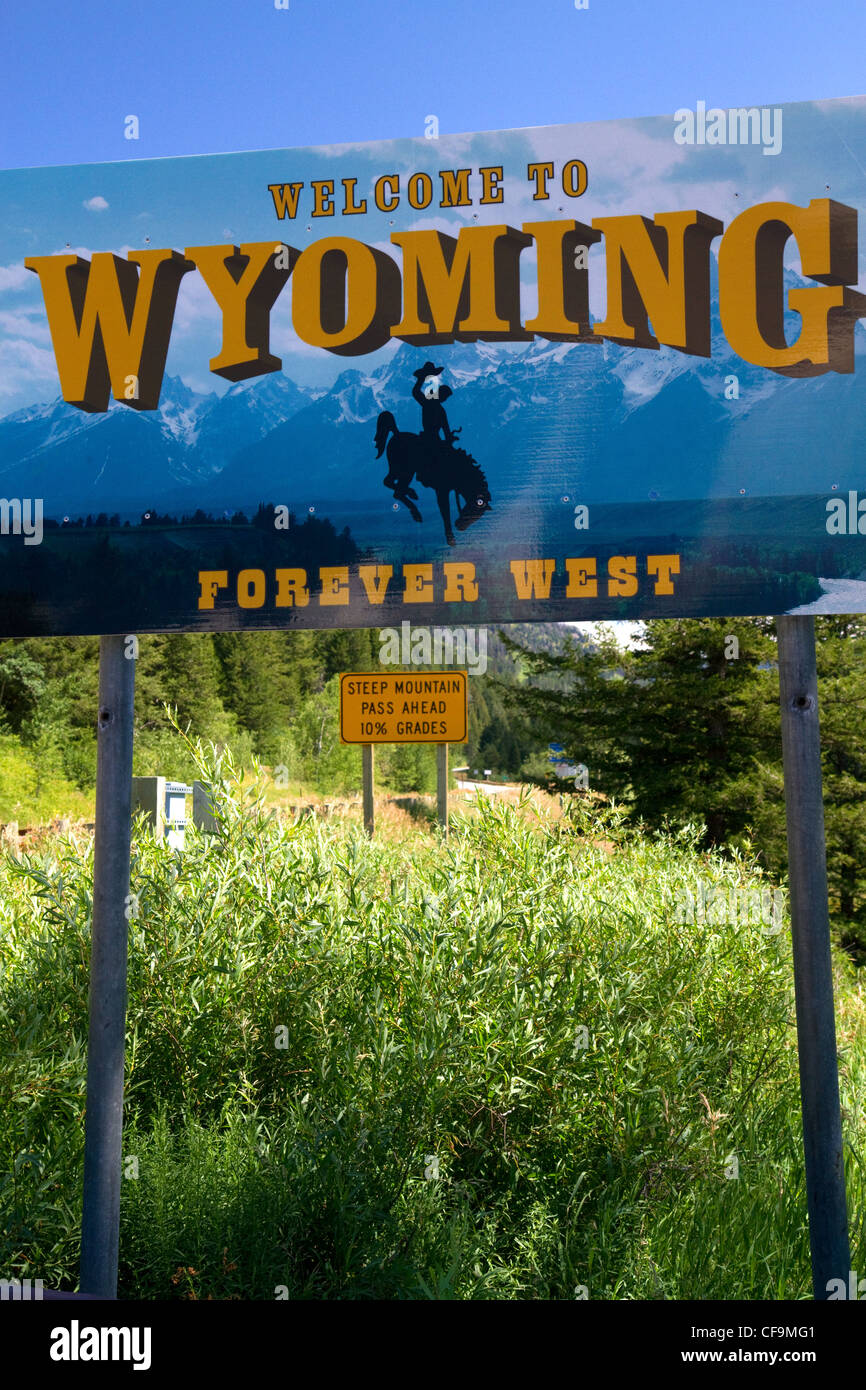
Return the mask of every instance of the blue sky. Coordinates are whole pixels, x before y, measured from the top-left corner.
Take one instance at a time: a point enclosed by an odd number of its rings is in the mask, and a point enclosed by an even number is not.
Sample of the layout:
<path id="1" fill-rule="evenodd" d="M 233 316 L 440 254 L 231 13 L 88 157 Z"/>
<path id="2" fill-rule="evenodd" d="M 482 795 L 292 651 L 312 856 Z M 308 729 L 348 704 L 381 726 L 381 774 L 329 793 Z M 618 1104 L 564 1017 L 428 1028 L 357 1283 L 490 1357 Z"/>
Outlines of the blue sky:
<path id="1" fill-rule="evenodd" d="M 591 0 L 585 11 L 566 0 L 289 0 L 289 9 L 277 10 L 272 0 L 149 0 L 141 6 L 106 0 L 25 5 L 9 2 L 0 15 L 3 80 L 0 86 L 0 168 L 396 138 L 422 134 L 425 115 L 437 114 L 444 133 L 664 114 L 702 99 L 714 106 L 765 104 L 859 94 L 865 85 L 866 5 L 860 0 L 738 0 L 696 5 L 677 0 Z M 140 117 L 140 140 L 125 141 L 122 121 L 130 113 Z"/>
<path id="2" fill-rule="evenodd" d="M 674 139 L 677 122 L 671 115 L 487 133 L 414 138 L 247 152 L 0 170 L 0 417 L 58 394 L 57 371 L 38 278 L 24 267 L 25 257 L 75 252 L 85 258 L 107 250 L 123 256 L 128 249 L 286 241 L 300 251 L 328 235 L 359 239 L 400 260 L 390 236 L 426 226 L 456 234 L 460 227 L 505 220 L 512 226 L 565 215 L 587 221 L 606 214 L 657 213 L 697 207 L 728 225 L 749 205 L 779 198 L 802 205 L 825 192 L 866 215 L 866 98 L 788 104 L 767 110 L 780 137 L 775 154 L 759 144 L 684 145 Z M 223 391 L 229 385 L 207 365 L 220 349 L 221 312 L 203 277 L 193 271 L 181 281 L 166 370 L 199 392 Z M 287 375 L 300 384 L 327 387 L 345 370 L 369 371 L 397 348 L 398 340 L 356 358 L 333 354 L 304 342 L 293 330 L 291 301 L 298 270 L 270 313 L 270 342 Z M 554 176 L 549 202 L 535 202 L 526 166 L 534 161 L 552 161 L 558 176 L 573 158 L 584 160 L 589 171 L 587 190 L 577 199 L 569 199 Z M 438 208 L 439 170 L 471 169 L 469 206 L 449 209 Z M 536 249 L 529 245 L 520 256 L 521 305 L 524 321 L 537 312 Z M 296 220 L 277 220 L 268 184 L 303 183 Z M 590 311 L 604 315 L 604 246 L 590 251 Z M 479 169 L 490 165 L 503 168 L 504 205 L 482 206 Z M 380 174 L 400 177 L 400 205 L 388 214 L 375 208 L 372 189 Z M 411 173 L 426 171 L 434 197 L 427 211 L 412 210 L 405 194 Z M 312 180 L 331 179 L 336 189 L 332 218 L 312 217 Z M 366 200 L 367 213 L 342 217 L 341 179 L 357 180 L 357 198 Z M 788 264 L 799 269 L 797 243 L 792 237 L 787 248 Z M 861 268 L 866 282 L 866 238 L 861 236 Z"/>
<path id="3" fill-rule="evenodd" d="M 436 4 L 408 0 L 289 0 L 285 10 L 270 0 L 151 0 L 140 9 L 93 0 L 82 5 L 5 6 L 0 21 L 5 80 L 0 85 L 0 415 L 59 393 L 38 281 L 22 268 L 24 256 L 127 248 L 254 240 L 280 234 L 300 248 L 324 233 L 358 235 L 386 250 L 393 230 L 469 222 L 470 212 L 362 217 L 322 222 L 277 223 L 264 185 L 273 180 L 360 175 L 362 194 L 377 172 L 505 163 L 508 217 L 513 226 L 537 214 L 521 176 L 527 157 L 592 156 L 590 188 L 578 215 L 702 206 L 728 223 L 745 204 L 781 194 L 803 202 L 823 191 L 810 176 L 819 161 L 834 194 L 866 210 L 866 111 L 858 108 L 855 127 L 822 129 L 819 153 L 806 126 L 787 116 L 784 151 L 767 159 L 758 148 L 685 150 L 671 142 L 671 113 L 680 107 L 762 105 L 854 95 L 865 86 L 866 2 L 827 0 L 818 8 L 802 0 L 735 0 L 703 10 L 664 0 L 591 0 L 579 11 L 572 0 L 445 0 Z M 167 369 L 200 391 L 227 389 L 206 367 L 218 347 L 219 313 L 198 275 L 182 283 Z M 286 294 L 272 315 L 272 346 L 294 380 L 322 387 L 357 362 L 306 349 L 292 333 Z M 623 127 L 597 127 L 580 149 L 529 128 L 624 119 Z M 241 159 L 160 161 L 168 157 L 318 146 L 318 154 Z M 495 137 L 453 138 L 453 132 L 524 130 L 503 144 Z M 520 259 L 527 295 L 532 297 L 533 250 Z M 387 142 L 349 155 L 322 146 Z M 423 138 L 429 116 L 439 121 L 439 145 Z M 138 139 L 124 138 L 129 116 L 138 120 Z M 500 220 L 499 210 L 482 209 L 481 220 Z"/>
<path id="4" fill-rule="evenodd" d="M 28 5 L 9 2 L 0 11 L 3 80 L 0 84 L 0 169 L 110 161 L 422 137 L 426 116 L 436 114 L 442 134 L 663 115 L 680 107 L 764 105 L 857 95 L 866 89 L 866 2 L 860 0 L 730 0 L 700 5 L 674 0 L 590 0 L 584 10 L 568 0 L 292 0 L 281 10 L 270 0 L 149 0 L 140 6 L 109 0 Z M 99 244 L 107 233 L 109 208 L 101 236 L 87 231 L 102 215 L 76 201 L 76 222 L 55 247 Z M 124 121 L 131 114 L 139 119 L 139 139 L 124 139 Z M 14 257 L 0 249 L 0 292 L 5 268 Z M 30 277 L 31 314 L 35 321 L 35 277 Z M 12 286 L 12 313 L 24 303 Z M 32 341 L 33 360 L 49 346 Z M 105 196 L 94 183 L 87 197 Z"/>

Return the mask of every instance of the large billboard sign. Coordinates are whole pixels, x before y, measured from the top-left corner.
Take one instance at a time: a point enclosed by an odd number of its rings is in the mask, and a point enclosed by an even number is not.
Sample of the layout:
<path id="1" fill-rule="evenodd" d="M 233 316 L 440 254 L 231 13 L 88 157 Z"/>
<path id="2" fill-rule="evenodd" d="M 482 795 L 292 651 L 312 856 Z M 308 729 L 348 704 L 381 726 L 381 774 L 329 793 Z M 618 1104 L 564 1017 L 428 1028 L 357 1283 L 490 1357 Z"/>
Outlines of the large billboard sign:
<path id="1" fill-rule="evenodd" d="M 860 610 L 866 606 L 866 352 L 858 231 L 866 203 L 866 98 L 766 108 L 693 109 L 658 118 L 361 144 L 0 172 L 0 635 L 437 622 L 442 623 Z"/>

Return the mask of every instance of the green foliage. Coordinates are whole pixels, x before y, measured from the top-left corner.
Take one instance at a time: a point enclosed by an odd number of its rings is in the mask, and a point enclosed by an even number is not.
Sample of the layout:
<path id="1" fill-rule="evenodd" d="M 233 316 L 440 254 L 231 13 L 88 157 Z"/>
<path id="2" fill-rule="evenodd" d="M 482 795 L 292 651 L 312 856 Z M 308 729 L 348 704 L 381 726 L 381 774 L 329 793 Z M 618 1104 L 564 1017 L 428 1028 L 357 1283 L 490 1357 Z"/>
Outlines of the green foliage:
<path id="1" fill-rule="evenodd" d="M 658 829 L 667 823 L 701 823 L 706 846 L 754 847 L 766 869 L 780 878 L 788 871 L 774 625 L 769 619 L 690 619 L 647 622 L 644 645 L 632 653 L 619 650 L 611 636 L 599 638 L 593 649 L 521 654 L 536 683 L 501 688 L 508 704 L 564 745 L 569 755 L 589 768 L 589 787 L 626 804 L 633 821 Z M 816 618 L 816 635 L 830 906 L 842 943 L 858 960 L 866 955 L 866 723 L 857 714 L 866 707 L 866 620 L 856 615 Z M 524 764 L 524 774 L 544 785 L 550 775 L 538 759 Z M 560 679 L 560 686 L 538 684 L 550 676 Z"/>
<path id="2" fill-rule="evenodd" d="M 437 783 L 436 756 L 435 744 L 397 744 L 380 746 L 376 751 L 376 778 L 385 786 L 393 791 L 427 793 L 435 790 Z"/>
<path id="3" fill-rule="evenodd" d="M 26 720 L 32 718 L 45 691 L 44 669 L 29 653 L 27 649 L 12 641 L 0 642 L 0 706 L 5 724 L 15 732 L 19 732 Z"/>
<path id="4" fill-rule="evenodd" d="M 533 820 L 518 809 L 482 804 L 474 818 L 457 819 L 450 838 L 394 847 L 309 820 L 288 824 L 264 813 L 261 786 L 244 786 L 230 753 L 212 750 L 200 767 L 217 803 L 217 835 L 189 834 L 184 854 L 137 832 L 131 886 L 126 1154 L 138 1157 L 138 1173 L 122 1189 L 121 1288 L 124 1297 L 273 1297 L 279 1285 L 293 1298 L 573 1298 L 579 1284 L 594 1298 L 805 1298 L 809 1279 L 788 935 L 767 935 L 758 924 L 687 925 L 678 907 L 702 880 L 727 890 L 764 884 L 751 863 L 698 852 L 693 833 L 643 840 L 626 833 L 620 811 L 594 820 L 579 802 L 563 820 Z M 6 1272 L 75 1283 L 81 1166 L 92 860 L 90 846 L 68 842 L 54 855 L 2 864 L 0 905 L 0 1263 Z M 842 1090 L 852 1151 L 866 1098 L 862 1032 L 851 1044 Z M 864 1174 L 852 1163 L 849 1175 L 857 1269 L 863 1267 Z M 733 1153 L 741 1179 L 724 1176 Z"/>
<path id="5" fill-rule="evenodd" d="M 83 817 L 91 814 L 92 803 L 64 775 L 64 764 L 59 751 L 51 741 L 44 742 L 34 747 L 25 747 L 11 734 L 0 734 L 0 822 L 16 821 L 22 826 L 40 825 L 62 816 Z"/>
<path id="6" fill-rule="evenodd" d="M 866 957 L 866 794 L 866 669 L 866 620 L 858 616 L 839 615 L 820 619 L 820 641 L 817 646 L 819 686 L 819 710 L 823 768 L 828 877 L 831 900 L 841 929 L 843 944 L 857 954 Z"/>
<path id="7" fill-rule="evenodd" d="M 323 688 L 308 695 L 301 705 L 293 730 L 293 740 L 291 751 L 284 742 L 280 750 L 284 758 L 293 756 L 293 761 L 284 763 L 291 777 L 308 783 L 321 793 L 339 793 L 358 790 L 361 782 L 361 753 L 358 747 L 341 744 L 339 717 L 339 679 L 334 675 Z"/>
<path id="8" fill-rule="evenodd" d="M 285 646 L 279 633 L 218 633 L 213 640 L 222 670 L 221 685 L 222 693 L 240 728 L 251 734 L 258 752 L 264 757 L 272 750 L 275 740 L 291 720 L 290 685 L 286 668 Z"/>

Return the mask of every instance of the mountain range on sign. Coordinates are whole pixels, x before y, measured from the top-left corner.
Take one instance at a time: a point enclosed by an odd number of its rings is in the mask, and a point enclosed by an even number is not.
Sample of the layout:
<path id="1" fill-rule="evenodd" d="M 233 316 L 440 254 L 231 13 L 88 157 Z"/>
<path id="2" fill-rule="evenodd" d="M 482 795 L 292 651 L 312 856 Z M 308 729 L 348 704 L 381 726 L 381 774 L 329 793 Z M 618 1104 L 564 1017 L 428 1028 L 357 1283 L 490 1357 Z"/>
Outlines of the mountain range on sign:
<path id="1" fill-rule="evenodd" d="M 462 427 L 458 443 L 473 455 L 486 474 L 494 501 L 568 497 L 586 503 L 809 494 L 864 487 L 860 459 L 866 459 L 866 334 L 859 323 L 854 333 L 858 367 L 853 374 L 791 379 L 745 363 L 732 353 L 721 333 L 715 296 L 713 354 L 706 360 L 663 348 L 655 351 L 598 343 L 457 343 L 432 349 L 454 393 L 446 406 L 452 428 Z M 420 430 L 420 410 L 411 397 L 414 370 L 428 357 L 425 350 L 402 343 L 388 360 L 372 370 L 351 366 L 325 391 L 302 388 L 281 372 L 233 385 L 224 395 L 195 393 L 177 377 L 165 376 L 159 410 L 140 413 L 114 402 L 105 414 L 86 414 L 60 400 L 29 407 L 0 419 L 0 495 L 43 498 L 47 516 L 116 513 L 130 517 L 149 507 L 190 514 L 199 508 L 216 517 L 267 502 L 295 507 L 384 504 L 391 498 L 382 485 L 386 461 L 376 459 L 372 441 L 379 411 L 392 410 L 400 430 Z M 799 315 L 785 316 L 789 342 L 799 334 Z M 808 283 L 785 271 L 786 287 Z"/>

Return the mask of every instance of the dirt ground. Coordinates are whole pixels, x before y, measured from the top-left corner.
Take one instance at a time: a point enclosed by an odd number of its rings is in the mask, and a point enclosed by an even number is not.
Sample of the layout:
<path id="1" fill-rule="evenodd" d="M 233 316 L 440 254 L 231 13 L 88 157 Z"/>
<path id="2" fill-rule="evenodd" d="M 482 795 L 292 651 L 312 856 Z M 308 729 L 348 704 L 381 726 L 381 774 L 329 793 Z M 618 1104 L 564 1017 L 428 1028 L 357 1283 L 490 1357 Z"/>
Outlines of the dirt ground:
<path id="1" fill-rule="evenodd" d="M 375 796 L 375 835 L 400 840 L 423 834 L 435 835 L 437 827 L 437 806 L 435 794 L 408 793 L 400 795 L 382 792 Z M 489 798 L 517 804 L 523 792 L 528 794 L 524 809 L 528 815 L 548 815 L 556 819 L 562 815 L 563 798 L 538 789 L 509 784 L 497 788 L 496 793 L 458 788 L 449 792 L 449 814 L 477 815 L 479 802 Z M 326 821 L 346 824 L 363 821 L 362 796 L 326 797 L 310 793 L 294 797 L 287 793 L 284 799 L 274 799 L 268 805 L 282 818 L 293 821 L 299 817 L 314 815 Z M 69 835 L 83 839 L 93 834 L 94 823 L 63 818 L 46 825 L 20 826 L 14 821 L 0 827 L 0 852 L 5 849 L 17 854 L 42 852 L 56 837 Z"/>

